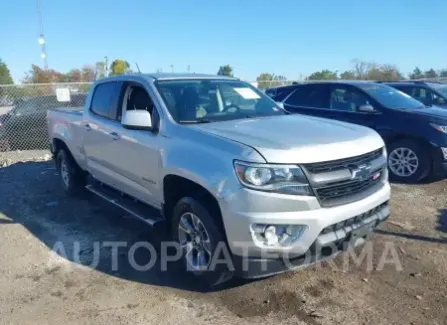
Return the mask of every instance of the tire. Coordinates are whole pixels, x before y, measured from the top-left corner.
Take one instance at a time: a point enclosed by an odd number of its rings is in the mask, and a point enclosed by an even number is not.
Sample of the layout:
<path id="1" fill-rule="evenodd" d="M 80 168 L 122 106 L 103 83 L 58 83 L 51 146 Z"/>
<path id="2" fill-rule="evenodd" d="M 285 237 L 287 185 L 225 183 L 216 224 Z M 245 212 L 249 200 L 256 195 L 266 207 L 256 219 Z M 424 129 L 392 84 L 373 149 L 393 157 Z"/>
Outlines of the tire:
<path id="1" fill-rule="evenodd" d="M 57 153 L 56 159 L 57 165 L 58 170 L 61 177 L 61 182 L 64 189 L 67 194 L 74 196 L 80 194 L 84 188 L 86 184 L 86 173 L 82 170 L 79 167 L 70 154 L 64 149 L 60 149 Z"/>
<path id="2" fill-rule="evenodd" d="M 395 181 L 405 183 L 414 183 L 419 182 L 426 178 L 431 173 L 431 160 L 427 148 L 420 143 L 416 141 L 408 139 L 403 139 L 390 144 L 388 147 L 388 166 L 390 178 Z M 401 166 L 405 164 L 405 160 L 399 159 L 399 157 L 406 157 L 407 166 Z M 413 169 L 415 164 L 417 166 L 413 172 Z M 400 165 L 403 169 L 399 168 Z"/>
<path id="3" fill-rule="evenodd" d="M 191 271 L 201 283 L 209 287 L 214 287 L 227 281 L 232 278 L 233 274 L 232 269 L 233 264 L 226 240 L 224 234 L 224 230 L 218 221 L 220 217 L 220 212 L 206 204 L 205 200 L 198 200 L 191 197 L 182 197 L 174 207 L 172 216 L 171 229 L 172 238 L 181 245 L 184 244 L 184 238 L 180 238 L 180 234 L 179 227 L 182 217 L 188 218 L 188 214 L 192 214 L 199 219 L 205 229 L 209 239 L 209 247 L 212 254 L 216 251 L 218 244 L 221 255 L 215 256 L 215 260 L 222 260 L 229 257 L 228 263 L 215 263 L 215 267 L 211 269 L 209 264 L 205 269 L 198 270 L 191 266 L 187 258 L 186 250 L 183 251 L 182 258 L 187 271 Z M 210 264 L 212 264 L 212 257 L 210 257 Z M 192 238 L 190 242 L 195 242 Z M 214 214 L 215 218 L 212 217 Z"/>

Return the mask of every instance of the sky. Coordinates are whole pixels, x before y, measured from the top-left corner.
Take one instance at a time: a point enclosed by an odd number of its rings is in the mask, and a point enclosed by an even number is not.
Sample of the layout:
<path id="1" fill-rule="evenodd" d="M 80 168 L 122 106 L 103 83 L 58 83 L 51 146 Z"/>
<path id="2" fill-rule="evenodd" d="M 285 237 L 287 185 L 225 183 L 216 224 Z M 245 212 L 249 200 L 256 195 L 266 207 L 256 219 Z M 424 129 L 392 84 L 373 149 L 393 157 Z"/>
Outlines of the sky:
<path id="1" fill-rule="evenodd" d="M 352 60 L 356 59 L 396 65 L 405 75 L 418 66 L 423 70 L 447 68 L 447 0 L 337 0 L 275 0 L 207 0 L 40 0 L 47 51 L 49 68 L 63 72 L 102 60 L 107 56 L 110 61 L 117 58 L 127 60 L 135 71 L 137 62 L 142 72 L 152 72 L 159 69 L 170 73 L 172 64 L 175 72 L 186 72 L 189 64 L 191 72 L 216 74 L 220 65 L 229 64 L 233 67 L 235 76 L 245 80 L 254 80 L 262 72 L 274 73 L 296 80 L 322 68 L 341 71 L 352 68 Z M 36 0 L 2 1 L 0 25 L 0 57 L 9 67 L 15 82 L 20 82 L 33 64 L 43 66 L 38 38 L 40 34 Z"/>

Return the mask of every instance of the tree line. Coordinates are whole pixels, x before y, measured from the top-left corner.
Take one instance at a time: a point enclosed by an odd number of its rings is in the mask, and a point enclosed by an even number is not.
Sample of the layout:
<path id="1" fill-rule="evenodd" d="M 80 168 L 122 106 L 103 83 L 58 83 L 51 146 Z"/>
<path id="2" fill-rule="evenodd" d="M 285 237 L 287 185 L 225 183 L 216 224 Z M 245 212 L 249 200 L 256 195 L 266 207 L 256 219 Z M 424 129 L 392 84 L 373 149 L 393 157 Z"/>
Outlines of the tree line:
<path id="1" fill-rule="evenodd" d="M 408 79 L 440 78 L 447 78 L 447 69 L 436 70 L 432 68 L 423 72 L 419 67 L 415 67 L 411 73 L 406 76 L 394 65 L 388 64 L 380 64 L 372 62 L 367 62 L 359 60 L 352 60 L 352 68 L 342 72 L 326 69 L 316 71 L 305 77 L 297 78 L 300 80 L 334 80 L 340 79 L 349 80 L 366 80 L 389 81 Z M 127 73 L 132 73 L 129 62 L 122 59 L 116 59 L 108 66 L 106 62 L 102 61 L 98 61 L 93 65 L 85 65 L 80 68 L 72 69 L 65 73 L 50 69 L 46 70 L 36 65 L 32 65 L 30 70 L 23 79 L 23 83 L 50 83 L 73 82 L 90 82 L 112 75 L 117 75 Z M 266 72 L 262 72 L 256 79 L 259 89 L 285 84 L 287 80 L 284 76 Z M 0 59 L 0 84 L 14 84 L 9 70 L 5 62 Z M 231 65 L 227 64 L 219 67 L 217 74 L 227 76 L 234 76 L 234 70 Z"/>
<path id="2" fill-rule="evenodd" d="M 419 67 L 415 67 L 411 73 L 406 76 L 394 65 L 386 64 L 380 64 L 372 62 L 368 62 L 357 60 L 353 60 L 353 68 L 340 73 L 337 70 L 333 71 L 327 69 L 315 72 L 309 75 L 306 79 L 309 80 L 331 80 L 335 79 L 354 80 L 366 80 L 389 81 L 393 81 L 409 79 L 413 80 L 418 79 L 447 77 L 447 69 L 443 69 L 437 71 L 432 68 L 423 72 Z"/>
<path id="3" fill-rule="evenodd" d="M 33 64 L 30 69 L 26 74 L 22 81 L 24 83 L 53 83 L 76 82 L 91 82 L 103 78 L 108 75 L 117 75 L 127 73 L 132 73 L 130 65 L 126 60 L 116 59 L 108 66 L 106 66 L 106 62 L 102 61 L 98 61 L 93 65 L 85 65 L 80 68 L 74 68 L 65 73 L 50 69 L 45 70 L 38 66 Z M 13 84 L 13 80 L 8 67 L 0 58 L 0 84 Z"/>
<path id="4" fill-rule="evenodd" d="M 363 80 L 386 81 L 393 81 L 409 79 L 413 80 L 417 79 L 436 78 L 447 78 L 447 69 L 442 69 L 437 71 L 432 68 L 423 72 L 419 67 L 415 67 L 411 73 L 406 76 L 394 65 L 388 64 L 380 64 L 372 62 L 368 62 L 359 60 L 353 60 L 351 69 L 341 72 L 334 70 L 325 69 L 311 73 L 311 74 L 303 78 L 297 78 L 300 80 L 340 80 Z M 256 79 L 259 88 L 263 89 L 266 88 L 286 84 L 288 80 L 283 76 L 265 72 L 259 75 Z M 224 75 L 233 76 L 233 68 L 229 65 L 224 65 L 219 68 L 218 73 L 220 75 Z"/>

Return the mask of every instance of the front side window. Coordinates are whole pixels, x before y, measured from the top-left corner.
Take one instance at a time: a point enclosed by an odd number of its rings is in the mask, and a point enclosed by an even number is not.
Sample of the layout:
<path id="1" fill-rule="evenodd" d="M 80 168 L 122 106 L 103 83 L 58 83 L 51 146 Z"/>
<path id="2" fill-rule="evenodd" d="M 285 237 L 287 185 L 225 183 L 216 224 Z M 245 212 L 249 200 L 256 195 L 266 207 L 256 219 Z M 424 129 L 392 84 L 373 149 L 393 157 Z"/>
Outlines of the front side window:
<path id="1" fill-rule="evenodd" d="M 278 115 L 282 115 L 286 113 L 281 109 L 266 95 L 250 85 L 244 82 L 236 80 L 202 79 L 196 80 L 160 80 L 156 82 L 156 86 L 162 98 L 170 113 L 177 122 L 182 123 L 211 122 L 252 117 Z"/>
<path id="2" fill-rule="evenodd" d="M 431 96 L 431 92 L 427 89 L 423 87 L 405 86 L 401 86 L 399 87 L 395 87 L 398 89 L 409 95 L 419 101 L 427 105 L 430 105 L 432 100 Z"/>
<path id="3" fill-rule="evenodd" d="M 446 99 L 443 97 L 435 93 L 433 93 L 433 103 L 436 105 L 443 105 L 447 103 Z"/>
<path id="4" fill-rule="evenodd" d="M 370 105 L 370 103 L 367 96 L 360 92 L 354 89 L 349 88 L 342 86 L 337 86 L 332 89 L 330 97 L 330 108 L 334 110 L 347 111 L 352 112 L 356 112 L 359 107 L 365 105 Z"/>
<path id="5" fill-rule="evenodd" d="M 447 85 L 441 85 L 443 86 L 438 86 L 434 87 L 436 91 L 437 91 L 442 95 L 445 97 L 447 97 Z"/>
<path id="6" fill-rule="evenodd" d="M 432 84 L 432 87 L 436 92 L 433 93 L 433 99 L 435 104 L 439 104 L 443 105 L 447 103 L 447 85 L 443 84 Z"/>
<path id="7" fill-rule="evenodd" d="M 120 121 L 122 120 L 122 116 L 126 111 L 135 110 L 146 110 L 151 114 L 152 124 L 154 127 L 158 128 L 160 117 L 150 96 L 146 90 L 143 87 L 135 85 L 129 85 L 125 90 L 123 98 L 122 108 L 119 112 L 118 119 Z"/>
<path id="8" fill-rule="evenodd" d="M 364 91 L 385 107 L 393 109 L 417 109 L 425 107 L 421 102 L 402 92 L 392 87 L 385 85 L 381 84 L 370 83 L 358 84 L 358 87 Z"/>
<path id="9" fill-rule="evenodd" d="M 96 114 L 103 117 L 109 117 L 109 113 L 112 107 L 112 102 L 116 95 L 116 82 L 106 82 L 108 83 L 103 83 L 96 86 L 93 96 L 91 106 L 91 110 Z"/>

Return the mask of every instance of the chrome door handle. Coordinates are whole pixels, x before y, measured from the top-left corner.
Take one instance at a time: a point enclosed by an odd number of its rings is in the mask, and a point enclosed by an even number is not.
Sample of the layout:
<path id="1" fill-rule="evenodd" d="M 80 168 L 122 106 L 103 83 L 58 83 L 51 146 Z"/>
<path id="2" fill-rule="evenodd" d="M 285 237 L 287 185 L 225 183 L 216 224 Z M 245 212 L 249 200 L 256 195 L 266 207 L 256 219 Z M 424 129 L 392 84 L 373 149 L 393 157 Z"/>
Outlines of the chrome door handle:
<path id="1" fill-rule="evenodd" d="M 113 140 L 118 140 L 120 139 L 120 135 L 119 134 L 115 132 L 111 132 L 110 134 Z"/>

